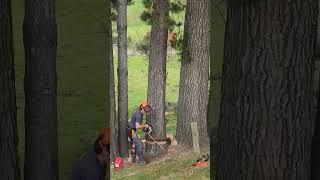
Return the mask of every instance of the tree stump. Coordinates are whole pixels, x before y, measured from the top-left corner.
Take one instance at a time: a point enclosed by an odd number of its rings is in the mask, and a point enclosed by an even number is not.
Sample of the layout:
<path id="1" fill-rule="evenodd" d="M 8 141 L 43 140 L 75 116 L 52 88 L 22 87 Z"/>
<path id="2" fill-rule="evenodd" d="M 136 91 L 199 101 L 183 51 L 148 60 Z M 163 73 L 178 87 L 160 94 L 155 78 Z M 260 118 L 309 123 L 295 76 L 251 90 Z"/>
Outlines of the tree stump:
<path id="1" fill-rule="evenodd" d="M 146 152 L 145 157 L 146 163 L 150 163 L 150 162 L 154 161 L 163 157 L 167 154 L 168 148 L 169 147 L 171 143 L 171 139 L 170 138 L 162 139 L 154 139 L 158 142 L 156 144 L 150 137 L 146 137 L 145 149 L 151 149 L 150 151 Z M 161 148 L 162 146 L 163 148 L 163 149 Z"/>

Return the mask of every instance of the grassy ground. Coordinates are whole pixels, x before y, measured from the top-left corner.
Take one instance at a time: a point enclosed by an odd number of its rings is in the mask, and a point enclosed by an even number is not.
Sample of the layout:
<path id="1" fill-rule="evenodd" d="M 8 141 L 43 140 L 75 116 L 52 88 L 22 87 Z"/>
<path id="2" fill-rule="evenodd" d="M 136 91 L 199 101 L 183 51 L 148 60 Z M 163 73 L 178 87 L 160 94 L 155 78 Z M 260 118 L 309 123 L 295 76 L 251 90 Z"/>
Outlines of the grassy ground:
<path id="1" fill-rule="evenodd" d="M 158 162 L 154 164 L 144 165 L 146 166 L 141 166 L 127 167 L 121 170 L 117 171 L 112 170 L 112 179 L 120 180 L 121 179 L 139 180 L 156 179 L 163 179 L 167 180 L 171 179 L 173 180 L 177 179 L 186 180 L 199 180 L 210 179 L 210 171 L 209 173 L 210 166 L 205 167 L 201 168 L 196 168 L 192 166 L 192 163 L 201 155 L 197 155 L 192 153 L 190 154 L 180 154 L 167 160 Z"/>
<path id="2" fill-rule="evenodd" d="M 91 145 L 95 136 L 96 131 L 105 126 L 109 126 L 107 118 L 105 114 L 105 86 L 106 80 L 105 76 L 106 50 L 103 30 L 105 15 L 104 1 L 72 0 L 65 1 L 61 0 L 56 0 L 56 10 L 58 29 L 58 54 L 57 61 L 58 83 L 59 152 L 59 171 L 61 180 L 65 180 L 70 172 L 72 165 Z M 19 141 L 19 150 L 21 170 L 23 174 L 24 152 L 24 98 L 23 87 L 24 65 L 24 52 L 22 38 L 22 24 L 24 12 L 24 6 L 23 1 L 13 0 L 13 17 L 15 56 L 16 79 L 17 95 L 18 117 Z M 143 56 L 131 56 L 128 61 L 129 73 L 129 116 L 140 101 L 146 98 L 147 82 L 147 59 Z M 151 27 L 142 22 L 139 18 L 143 6 L 141 0 L 135 0 L 135 5 L 128 7 L 128 37 L 135 41 L 140 40 Z M 176 102 L 178 96 L 179 72 L 180 64 L 177 57 L 173 56 L 168 59 L 167 69 L 168 73 L 167 84 L 167 102 Z M 175 110 L 171 110 L 166 116 L 168 133 L 175 134 L 176 118 Z M 172 165 L 167 167 L 167 171 L 173 168 L 175 161 L 172 159 Z M 154 167 L 155 173 L 159 172 L 159 168 Z"/>
<path id="3" fill-rule="evenodd" d="M 134 5 L 132 5 L 128 6 L 128 33 L 128 40 L 132 41 L 133 42 L 137 42 L 143 39 L 145 35 L 148 31 L 152 28 L 140 19 L 140 15 L 142 12 L 144 8 L 143 1 L 141 0 L 134 0 Z"/>

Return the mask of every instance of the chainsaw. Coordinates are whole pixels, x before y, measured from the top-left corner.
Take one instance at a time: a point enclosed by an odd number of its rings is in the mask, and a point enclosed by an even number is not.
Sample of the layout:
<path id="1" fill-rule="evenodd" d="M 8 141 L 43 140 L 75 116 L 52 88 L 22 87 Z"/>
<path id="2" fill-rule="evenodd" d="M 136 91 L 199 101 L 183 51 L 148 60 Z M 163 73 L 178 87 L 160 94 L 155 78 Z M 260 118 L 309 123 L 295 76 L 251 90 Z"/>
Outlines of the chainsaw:
<path id="1" fill-rule="evenodd" d="M 152 132 L 152 128 L 149 124 L 148 127 L 142 129 L 142 131 L 146 133 L 146 135 L 147 133 L 149 137 L 159 146 L 164 150 L 166 149 L 164 148 L 152 137 L 150 133 Z"/>

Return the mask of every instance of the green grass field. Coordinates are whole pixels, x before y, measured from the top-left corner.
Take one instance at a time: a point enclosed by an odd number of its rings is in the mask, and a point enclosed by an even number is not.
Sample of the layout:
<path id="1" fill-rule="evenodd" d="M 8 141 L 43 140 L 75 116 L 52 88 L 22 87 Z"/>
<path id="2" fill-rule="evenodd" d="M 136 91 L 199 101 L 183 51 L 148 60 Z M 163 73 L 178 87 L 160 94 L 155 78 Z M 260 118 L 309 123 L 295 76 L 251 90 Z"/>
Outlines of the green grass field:
<path id="1" fill-rule="evenodd" d="M 128 7 L 127 17 L 128 25 L 128 29 L 127 31 L 128 35 L 128 39 L 131 39 L 131 41 L 136 42 L 141 41 L 144 37 L 147 32 L 151 30 L 151 26 L 148 25 L 144 22 L 140 20 L 140 15 L 142 12 L 144 8 L 144 6 L 142 2 L 142 0 L 134 0 L 134 4 L 129 6 Z"/>
<path id="2" fill-rule="evenodd" d="M 96 132 L 105 126 L 109 126 L 105 111 L 106 83 L 105 73 L 106 55 L 104 28 L 105 16 L 105 6 L 104 1 L 72 0 L 65 1 L 61 0 L 56 0 L 56 12 L 58 28 L 58 52 L 57 61 L 58 83 L 59 153 L 59 171 L 61 180 L 65 180 L 70 172 L 72 165 L 91 145 L 95 137 Z M 24 6 L 23 1 L 13 0 L 12 4 L 13 8 L 13 19 L 15 54 L 16 82 L 17 92 L 19 143 L 20 165 L 23 174 L 24 152 L 24 95 L 23 88 L 24 66 L 24 53 L 22 37 L 22 26 L 24 11 Z M 146 99 L 148 62 L 145 56 L 130 56 L 128 61 L 129 73 L 129 117 L 133 111 L 142 99 Z M 135 42 L 141 40 L 146 32 L 151 28 L 139 19 L 143 7 L 142 0 L 135 0 L 135 4 L 128 7 L 128 38 Z M 168 74 L 167 83 L 167 94 L 166 98 L 167 102 L 176 102 L 178 97 L 179 86 L 179 75 L 180 63 L 177 56 L 169 56 L 167 67 Z M 176 115 L 175 111 L 169 111 L 166 117 L 167 125 L 167 132 L 175 135 Z M 207 174 L 208 169 L 203 172 L 199 174 Z M 155 168 L 155 173 L 159 173 L 159 169 Z M 175 163 L 173 159 L 171 163 L 173 167 Z M 167 170 L 169 174 L 170 165 Z M 216 92 L 221 92 L 218 88 Z"/>

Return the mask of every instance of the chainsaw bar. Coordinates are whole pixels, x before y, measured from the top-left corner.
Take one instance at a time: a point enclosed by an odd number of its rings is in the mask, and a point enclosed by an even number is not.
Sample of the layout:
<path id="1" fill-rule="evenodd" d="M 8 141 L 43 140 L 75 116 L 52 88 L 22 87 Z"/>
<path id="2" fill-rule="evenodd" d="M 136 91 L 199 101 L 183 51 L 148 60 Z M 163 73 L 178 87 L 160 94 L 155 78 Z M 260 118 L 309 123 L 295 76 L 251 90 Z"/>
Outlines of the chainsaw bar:
<path id="1" fill-rule="evenodd" d="M 159 146 L 164 150 L 166 149 L 162 147 L 150 134 L 149 132 L 148 135 L 158 146 Z"/>

